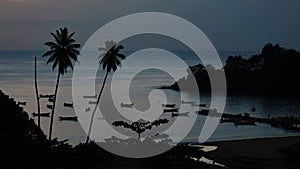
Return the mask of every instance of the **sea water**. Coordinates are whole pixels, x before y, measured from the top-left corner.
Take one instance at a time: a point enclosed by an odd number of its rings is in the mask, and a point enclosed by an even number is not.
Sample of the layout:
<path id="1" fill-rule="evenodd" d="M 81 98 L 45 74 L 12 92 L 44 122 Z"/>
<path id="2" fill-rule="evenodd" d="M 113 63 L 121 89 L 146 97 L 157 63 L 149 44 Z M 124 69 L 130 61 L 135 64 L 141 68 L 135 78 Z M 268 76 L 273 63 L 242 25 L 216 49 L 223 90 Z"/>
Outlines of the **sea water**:
<path id="1" fill-rule="evenodd" d="M 45 51 L 31 51 L 0 51 L 0 89 L 6 94 L 18 101 L 26 101 L 27 103 L 24 109 L 28 113 L 30 117 L 37 121 L 37 117 L 32 117 L 31 113 L 37 111 L 34 83 L 34 57 L 37 57 L 38 85 L 40 94 L 53 94 L 56 82 L 57 69 L 53 70 L 51 64 L 46 64 L 47 58 L 41 56 Z M 238 114 L 240 113 L 251 112 L 251 116 L 262 117 L 266 118 L 270 115 L 271 117 L 291 115 L 300 118 L 300 100 L 273 98 L 266 98 L 247 96 L 231 96 L 226 99 L 225 113 Z M 86 135 L 79 122 L 73 121 L 59 121 L 58 116 L 72 116 L 77 114 L 73 108 L 63 106 L 63 102 L 73 102 L 72 93 L 72 72 L 69 68 L 67 73 L 61 77 L 58 93 L 57 102 L 57 106 L 55 111 L 53 136 L 62 140 L 69 139 L 69 142 L 74 145 L 79 143 L 85 141 Z M 265 124 L 258 124 L 255 126 L 236 126 L 231 123 L 220 123 L 214 133 L 207 141 L 230 140 L 267 137 L 287 136 L 300 134 L 293 131 L 277 128 L 273 128 Z M 175 80 L 163 71 L 154 69 L 148 69 L 148 70 L 138 73 L 131 83 L 134 89 L 130 93 L 130 97 L 139 111 L 146 111 L 147 105 L 140 106 L 144 103 L 149 103 L 141 100 L 149 100 L 149 93 L 153 90 L 157 90 L 162 86 L 167 86 L 172 84 Z M 195 115 L 197 108 L 189 105 L 182 105 L 184 112 L 190 112 L 189 116 L 177 117 L 178 118 L 187 118 L 186 121 L 195 121 L 195 125 L 186 136 L 183 141 L 190 142 L 197 142 L 206 117 Z M 178 91 L 168 90 L 161 90 L 167 96 L 168 102 L 177 103 L 178 106 L 181 100 L 194 100 L 209 104 L 210 98 L 206 93 L 200 93 L 200 99 L 192 93 L 186 92 L 182 92 L 183 99 Z M 185 51 L 172 51 L 190 66 L 198 64 L 200 61 L 193 52 Z M 220 51 L 219 53 L 221 60 L 224 64 L 227 57 L 231 55 L 241 55 L 245 57 L 249 57 L 258 52 L 226 51 Z M 100 66 L 96 76 L 96 93 L 98 93 L 104 77 L 104 73 Z M 147 67 L 152 58 L 150 56 L 148 60 L 132 62 L 132 71 L 139 67 Z M 41 127 L 45 134 L 48 134 L 50 118 L 45 117 L 41 117 Z M 122 84 L 127 80 L 127 75 L 116 80 L 120 85 L 120 90 L 115 91 L 120 93 L 120 97 L 127 94 L 121 89 Z M 41 103 L 41 112 L 52 112 L 45 106 L 51 103 L 46 99 L 40 99 Z M 106 103 L 105 96 L 101 98 L 100 108 L 105 111 L 105 107 L 110 106 Z M 106 84 L 106 90 L 108 91 L 113 73 L 111 73 Z M 172 119 L 171 114 L 164 114 L 160 116 L 164 118 Z M 96 121 L 100 120 L 102 115 L 96 115 Z M 161 106 L 162 103 L 157 98 L 157 106 Z M 254 113 L 250 111 L 253 106 L 257 109 Z M 130 113 L 130 109 L 124 109 L 124 113 Z M 134 135 L 131 131 L 127 131 L 129 135 Z M 88 75 L 84 78 L 95 78 Z M 124 52 L 126 56 L 132 52 Z M 90 109 L 93 110 L 93 105 L 90 105 Z M 165 64 L 165 66 L 173 66 L 171 65 Z M 122 67 L 118 69 L 122 72 Z M 183 129 L 186 124 L 182 124 Z M 76 64 L 81 67 L 80 63 Z"/>

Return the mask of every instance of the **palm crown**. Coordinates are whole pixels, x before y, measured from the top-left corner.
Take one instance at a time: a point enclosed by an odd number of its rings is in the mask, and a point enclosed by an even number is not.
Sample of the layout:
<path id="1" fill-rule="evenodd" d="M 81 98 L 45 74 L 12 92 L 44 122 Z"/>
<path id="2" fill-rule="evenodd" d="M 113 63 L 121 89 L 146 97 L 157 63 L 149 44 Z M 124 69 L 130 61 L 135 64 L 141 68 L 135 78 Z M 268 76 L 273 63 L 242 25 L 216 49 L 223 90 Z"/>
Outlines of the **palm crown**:
<path id="1" fill-rule="evenodd" d="M 77 57 L 79 54 L 79 50 L 78 52 L 77 48 L 80 48 L 80 44 L 76 44 L 74 39 L 71 38 L 74 34 L 74 32 L 70 34 L 68 33 L 68 29 L 66 28 L 61 28 L 58 30 L 56 30 L 56 33 L 51 33 L 51 34 L 54 38 L 54 42 L 46 42 L 45 45 L 50 47 L 50 50 L 45 53 L 44 53 L 43 57 L 47 56 L 51 56 L 50 57 L 47 62 L 47 64 L 52 63 L 53 61 L 52 70 L 53 70 L 58 66 L 58 70 L 61 75 L 64 75 L 65 71 L 66 73 L 69 66 L 73 71 L 73 67 L 72 60 L 78 63 Z"/>
<path id="2" fill-rule="evenodd" d="M 113 41 L 107 41 L 105 44 L 105 48 L 102 47 L 98 49 L 101 51 L 105 51 L 98 57 L 100 60 L 100 64 L 102 64 L 103 68 L 103 70 L 105 70 L 108 72 L 112 71 L 110 70 L 116 71 L 117 67 L 117 66 L 121 66 L 121 62 L 120 59 L 125 59 L 125 55 L 119 53 L 120 50 L 124 48 L 122 45 L 117 45 L 117 43 Z"/>

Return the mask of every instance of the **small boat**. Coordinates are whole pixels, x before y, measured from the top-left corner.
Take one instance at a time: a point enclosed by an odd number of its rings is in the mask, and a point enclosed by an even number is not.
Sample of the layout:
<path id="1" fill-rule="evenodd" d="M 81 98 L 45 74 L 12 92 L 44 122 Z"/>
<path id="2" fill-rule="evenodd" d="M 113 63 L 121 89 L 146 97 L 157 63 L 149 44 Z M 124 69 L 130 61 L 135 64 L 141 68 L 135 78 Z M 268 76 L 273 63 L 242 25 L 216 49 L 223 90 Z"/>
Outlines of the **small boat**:
<path id="1" fill-rule="evenodd" d="M 85 112 L 87 112 L 91 110 L 90 107 L 89 107 L 85 109 Z"/>
<path id="2" fill-rule="evenodd" d="M 208 115 L 208 114 L 210 110 L 211 109 L 203 109 L 199 111 L 196 111 L 197 114 L 204 115 Z"/>
<path id="3" fill-rule="evenodd" d="M 178 112 L 178 109 L 180 108 L 172 108 L 168 109 L 163 109 L 164 114 L 166 112 Z"/>
<path id="4" fill-rule="evenodd" d="M 91 101 L 90 99 L 89 104 L 97 104 L 97 101 Z"/>
<path id="5" fill-rule="evenodd" d="M 54 97 L 50 97 L 49 96 L 48 101 L 53 103 L 54 101 Z"/>
<path id="6" fill-rule="evenodd" d="M 25 107 L 26 103 L 24 100 L 24 102 L 18 101 L 19 102 L 16 104 L 20 105 L 24 105 Z"/>
<path id="7" fill-rule="evenodd" d="M 53 109 L 53 105 L 47 104 L 46 107 L 50 109 Z"/>
<path id="8" fill-rule="evenodd" d="M 83 98 L 87 98 L 92 99 L 97 97 L 97 95 L 84 95 Z"/>
<path id="9" fill-rule="evenodd" d="M 255 122 L 255 121 L 242 120 L 238 120 L 234 122 L 234 125 L 238 126 L 239 125 L 256 125 Z"/>
<path id="10" fill-rule="evenodd" d="M 172 112 L 172 117 L 179 116 L 189 116 L 189 112 L 180 113 L 176 113 Z"/>
<path id="11" fill-rule="evenodd" d="M 47 98 L 54 97 L 54 94 L 46 95 L 40 94 L 39 97 L 42 98 Z"/>
<path id="12" fill-rule="evenodd" d="M 186 101 L 182 100 L 181 103 L 184 104 L 192 104 L 196 102 L 194 101 Z"/>
<path id="13" fill-rule="evenodd" d="M 257 109 L 253 106 L 251 109 L 252 112 L 255 112 L 256 110 Z"/>
<path id="14" fill-rule="evenodd" d="M 192 106 L 205 107 L 206 107 L 206 104 L 204 102 L 203 104 L 199 103 L 192 103 Z"/>
<path id="15" fill-rule="evenodd" d="M 129 108 L 133 108 L 134 103 L 121 103 L 121 105 L 120 103 L 121 107 Z"/>
<path id="16" fill-rule="evenodd" d="M 73 103 L 71 103 L 65 102 L 64 105 L 66 107 L 73 107 Z"/>
<path id="17" fill-rule="evenodd" d="M 169 103 L 165 104 L 162 104 L 162 107 L 174 108 L 176 105 L 175 103 Z"/>
<path id="18" fill-rule="evenodd" d="M 39 114 L 35 112 L 33 112 L 32 115 L 35 116 L 45 117 L 49 117 L 50 115 L 50 113 L 41 113 Z"/>
<path id="19" fill-rule="evenodd" d="M 78 121 L 78 117 L 76 116 L 60 116 L 58 117 L 60 121 L 65 120 L 74 121 Z"/>

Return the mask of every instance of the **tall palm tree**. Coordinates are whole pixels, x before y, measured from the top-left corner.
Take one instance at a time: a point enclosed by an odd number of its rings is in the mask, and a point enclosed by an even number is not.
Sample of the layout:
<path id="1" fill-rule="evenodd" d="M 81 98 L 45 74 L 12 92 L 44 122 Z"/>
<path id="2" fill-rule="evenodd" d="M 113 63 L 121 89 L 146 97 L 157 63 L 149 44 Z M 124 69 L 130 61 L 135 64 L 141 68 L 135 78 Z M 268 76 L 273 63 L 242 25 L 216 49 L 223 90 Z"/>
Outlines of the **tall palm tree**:
<path id="1" fill-rule="evenodd" d="M 51 114 L 51 118 L 49 130 L 49 140 L 51 140 L 53 124 L 53 120 L 54 116 L 56 102 L 58 86 L 59 86 L 60 75 L 63 75 L 62 76 L 67 72 L 67 68 L 70 67 L 73 71 L 73 66 L 72 59 L 74 62 L 78 62 L 77 58 L 80 53 L 77 49 L 80 48 L 80 44 L 75 43 L 75 40 L 71 37 L 76 33 L 72 32 L 70 35 L 67 28 L 61 28 L 58 30 L 56 30 L 56 33 L 51 33 L 54 39 L 54 41 L 47 42 L 43 45 L 50 47 L 50 50 L 43 54 L 43 57 L 49 57 L 48 61 L 47 59 L 47 64 L 52 63 L 52 70 L 53 70 L 57 67 L 58 67 L 58 71 L 56 85 L 55 89 L 53 105 Z"/>
<path id="2" fill-rule="evenodd" d="M 121 62 L 120 59 L 125 59 L 125 55 L 124 55 L 118 52 L 125 47 L 121 46 L 123 45 L 117 45 L 117 43 L 113 41 L 107 41 L 104 48 L 102 47 L 99 48 L 99 51 L 103 51 L 99 57 L 97 58 L 100 59 L 99 63 L 106 72 L 102 85 L 101 89 L 97 98 L 96 104 L 93 110 L 91 118 L 87 136 L 86 143 L 89 143 L 90 136 L 92 129 L 95 113 L 99 104 L 100 98 L 102 94 L 106 81 L 108 74 L 112 71 L 110 70 L 116 71 L 118 66 L 121 66 Z"/>

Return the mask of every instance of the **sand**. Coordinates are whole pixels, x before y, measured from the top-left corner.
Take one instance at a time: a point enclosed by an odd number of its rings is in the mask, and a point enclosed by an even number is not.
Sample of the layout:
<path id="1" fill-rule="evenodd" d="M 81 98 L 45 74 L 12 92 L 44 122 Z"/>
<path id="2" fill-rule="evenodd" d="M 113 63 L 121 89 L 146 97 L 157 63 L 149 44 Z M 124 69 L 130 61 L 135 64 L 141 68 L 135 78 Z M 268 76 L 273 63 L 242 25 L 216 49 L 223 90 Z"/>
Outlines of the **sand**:
<path id="1" fill-rule="evenodd" d="M 255 169 L 262 168 L 266 169 L 273 168 L 277 169 L 300 168 L 300 136 L 296 136 L 292 137 L 270 138 L 257 139 L 253 139 L 233 141 L 224 141 L 207 143 L 204 145 L 215 146 L 219 147 L 214 151 L 209 152 L 206 157 L 218 163 L 220 163 L 231 168 L 248 168 Z"/>

